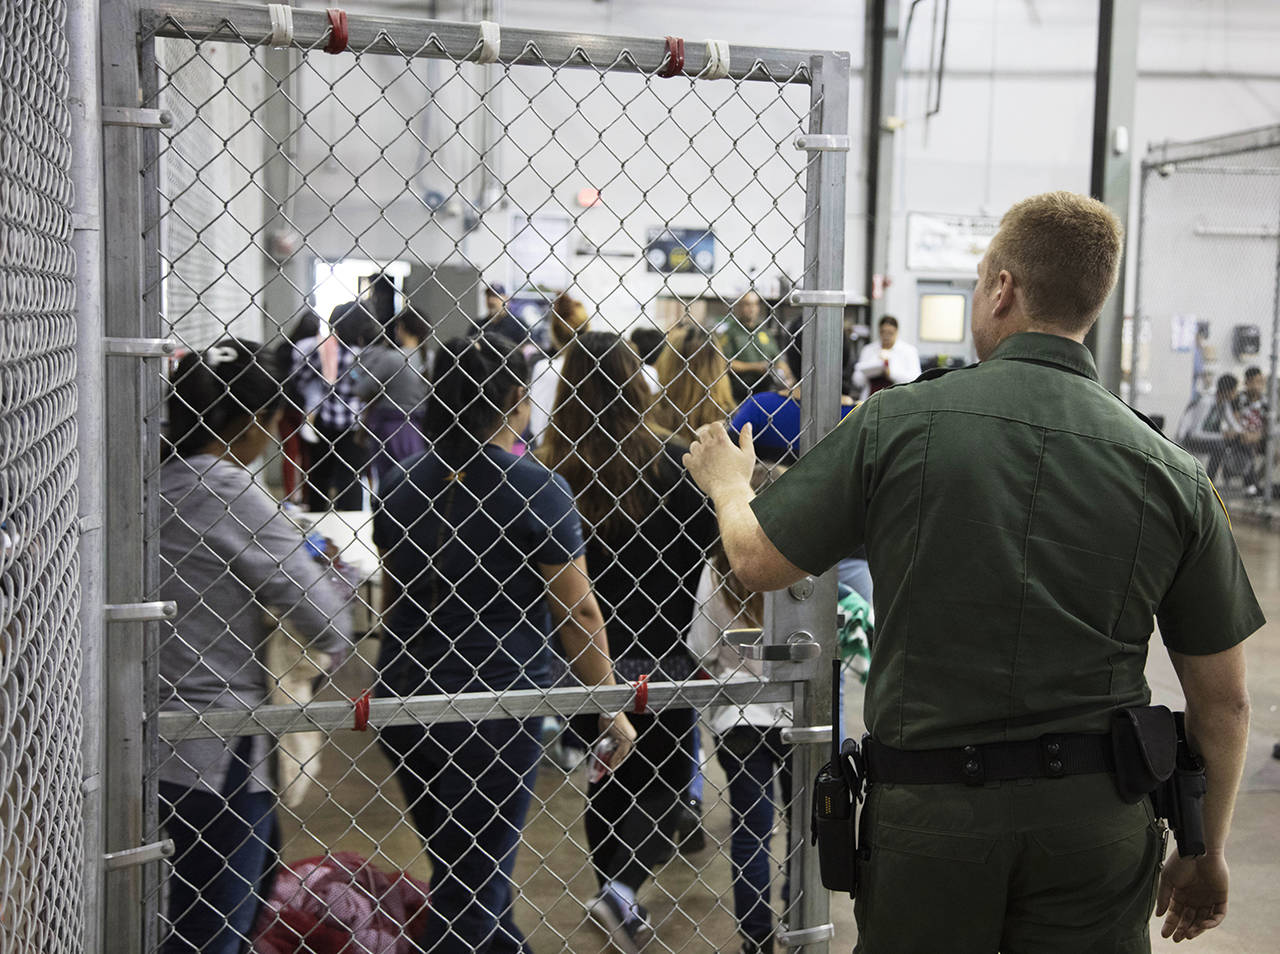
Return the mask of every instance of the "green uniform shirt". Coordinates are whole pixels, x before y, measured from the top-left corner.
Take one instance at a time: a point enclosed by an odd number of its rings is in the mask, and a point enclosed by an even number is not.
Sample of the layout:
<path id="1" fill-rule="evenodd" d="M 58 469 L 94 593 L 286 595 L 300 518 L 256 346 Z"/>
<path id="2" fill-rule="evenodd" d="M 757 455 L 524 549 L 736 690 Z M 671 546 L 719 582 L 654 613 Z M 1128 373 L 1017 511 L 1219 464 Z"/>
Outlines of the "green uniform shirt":
<path id="1" fill-rule="evenodd" d="M 1208 654 L 1231 648 L 1265 622 L 1238 555 L 1224 508 L 1200 463 L 1145 423 L 1098 383 L 1092 356 L 1083 346 L 1063 337 L 1025 332 L 1009 337 L 980 365 L 876 393 L 752 504 L 765 533 L 785 557 L 811 574 L 822 573 L 865 541 L 875 585 L 876 629 L 865 709 L 868 730 L 881 743 L 911 750 L 1036 737 L 1049 732 L 1105 732 L 1112 709 L 1150 702 L 1143 668 L 1155 616 L 1167 647 L 1184 654 Z"/>
<path id="2" fill-rule="evenodd" d="M 724 331 L 721 345 L 726 358 L 732 361 L 740 361 L 749 363 L 772 362 L 778 358 L 780 350 L 772 336 L 760 326 L 753 330 L 747 328 L 734 316 L 730 315 Z"/>

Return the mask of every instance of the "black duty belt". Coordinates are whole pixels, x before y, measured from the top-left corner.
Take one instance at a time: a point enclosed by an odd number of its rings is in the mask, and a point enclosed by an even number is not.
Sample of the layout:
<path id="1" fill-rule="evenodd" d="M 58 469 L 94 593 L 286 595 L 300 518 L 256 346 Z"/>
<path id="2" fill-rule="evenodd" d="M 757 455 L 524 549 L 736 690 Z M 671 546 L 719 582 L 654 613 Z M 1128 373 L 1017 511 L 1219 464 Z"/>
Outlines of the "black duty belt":
<path id="1" fill-rule="evenodd" d="M 1114 772 L 1114 761 L 1109 734 L 1054 734 L 1026 741 L 969 745 L 951 748 L 911 751 L 896 749 L 879 743 L 869 737 L 864 738 L 863 745 L 867 779 L 872 783 L 917 784 L 963 783 L 978 786 L 990 781 Z"/>

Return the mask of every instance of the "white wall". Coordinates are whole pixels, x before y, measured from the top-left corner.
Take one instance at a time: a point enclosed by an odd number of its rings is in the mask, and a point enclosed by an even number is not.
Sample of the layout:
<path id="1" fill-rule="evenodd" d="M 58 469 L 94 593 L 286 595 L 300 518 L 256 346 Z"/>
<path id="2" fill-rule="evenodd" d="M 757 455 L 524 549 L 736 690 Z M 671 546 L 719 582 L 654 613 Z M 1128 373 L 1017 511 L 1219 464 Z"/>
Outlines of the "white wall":
<path id="1" fill-rule="evenodd" d="M 905 216 L 910 211 L 1000 215 L 1017 198 L 1051 188 L 1088 189 L 1097 7 L 1091 0 L 959 0 L 952 4 L 941 112 L 926 124 L 924 114 L 933 0 L 919 6 L 906 55 L 907 72 L 899 90 L 899 114 L 907 124 L 898 135 L 887 308 L 900 316 L 906 336 L 915 337 L 914 276 L 905 270 Z M 1135 165 L 1153 140 L 1192 138 L 1280 121 L 1280 69 L 1273 52 L 1280 43 L 1280 4 L 1269 0 L 1145 0 L 1142 11 L 1136 117 L 1131 139 Z M 657 0 L 509 0 L 496 6 L 504 24 L 588 33 L 659 36 L 668 34 L 800 48 L 832 48 L 852 51 L 856 74 L 861 61 L 862 5 L 844 0 L 798 3 L 793 0 L 708 0 L 698 5 Z M 356 249 L 403 253 L 406 232 L 429 254 L 449 250 L 456 238 L 424 222 L 420 203 L 405 196 L 403 177 L 385 177 L 380 187 L 400 190 L 396 207 L 381 217 L 369 202 L 361 211 L 356 195 L 341 223 L 313 218 L 323 198 L 311 198 L 316 249 L 328 256 Z M 861 152 L 850 156 L 847 287 L 861 293 L 862 219 Z M 582 178 L 570 177 L 539 197 L 534 189 L 515 204 L 545 201 L 543 208 L 578 214 L 571 196 L 605 167 L 603 153 L 585 156 Z M 571 266 L 594 299 L 606 297 L 621 262 L 575 260 Z M 638 308 L 658 287 L 640 272 L 626 271 L 626 292 L 612 295 L 619 316 Z M 427 16 L 432 4 L 415 0 L 372 0 L 347 5 L 354 16 L 364 10 L 404 16 Z M 642 229 L 646 215 L 612 215 L 592 209 L 579 219 L 584 230 L 611 233 L 620 218 L 628 229 Z M 468 257 L 497 262 L 505 225 L 487 225 L 491 239 L 468 238 Z M 437 16 L 454 19 L 477 16 L 481 4 L 454 1 L 435 4 Z M 856 75 L 851 91 L 851 129 L 859 130 L 862 89 Z M 545 94 L 557 116 L 572 107 L 571 96 L 555 90 Z M 748 219 L 760 218 L 765 208 L 746 197 L 739 204 Z M 542 155 L 532 166 L 560 173 L 565 163 Z M 663 107 L 657 99 L 636 113 L 652 123 Z M 711 212 L 722 206 L 722 191 L 709 186 Z M 504 176 L 512 171 L 512 149 L 501 147 Z M 643 158 L 628 165 L 628 173 L 643 180 Z M 655 197 L 654 203 L 665 215 L 670 206 Z M 675 224 L 700 224 L 700 215 Z"/>

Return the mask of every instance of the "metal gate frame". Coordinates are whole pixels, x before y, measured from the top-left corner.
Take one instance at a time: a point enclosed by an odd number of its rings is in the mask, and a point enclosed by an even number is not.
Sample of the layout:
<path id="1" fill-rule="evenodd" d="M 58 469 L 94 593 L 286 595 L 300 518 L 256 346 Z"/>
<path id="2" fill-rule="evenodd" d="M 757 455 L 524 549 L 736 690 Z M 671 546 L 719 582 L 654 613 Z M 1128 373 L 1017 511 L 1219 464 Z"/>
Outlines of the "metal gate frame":
<path id="1" fill-rule="evenodd" d="M 160 422 L 146 411 L 162 406 L 160 376 L 145 364 L 173 348 L 161 338 L 158 154 L 163 117 L 153 107 L 158 89 L 154 37 L 202 35 L 266 46 L 273 31 L 266 7 L 200 2 L 148 3 L 144 0 L 112 0 L 102 5 L 102 104 L 112 123 L 104 128 L 104 270 L 104 330 L 108 340 L 105 415 L 112 428 L 106 463 L 106 596 L 112 603 L 135 603 L 159 585 L 159 555 L 148 534 L 158 525 L 159 488 L 152 486 L 160 455 Z M 103 802 L 108 852 L 139 848 L 137 863 L 105 874 L 104 950 L 131 954 L 157 946 L 158 917 L 153 905 L 160 874 L 156 791 L 144 789 L 159 737 L 174 739 L 350 727 L 352 706 L 341 702 L 192 715 L 170 712 L 148 720 L 157 692 L 153 666 L 161 611 L 139 608 L 110 629 L 106 679 L 106 769 Z M 797 52 L 735 45 L 730 48 L 733 79 L 769 78 L 777 71 L 811 85 L 808 141 L 795 145 L 812 151 L 806 178 L 804 249 L 806 288 L 793 293 L 792 302 L 805 308 L 802 453 L 838 422 L 843 328 L 849 55 L 842 52 Z M 820 885 L 816 853 L 808 842 L 808 783 L 824 759 L 832 706 L 824 665 L 835 653 L 835 571 L 771 596 L 764 641 L 783 657 L 798 638 L 820 643 L 820 657 L 770 664 L 766 687 L 754 681 L 650 684 L 649 709 L 742 701 L 793 701 L 796 729 L 795 758 L 796 791 L 789 820 L 796 837 L 791 871 L 793 923 L 784 928 L 779 943 L 824 952 L 832 935 L 828 892 Z M 462 720 L 499 711 L 510 716 L 631 708 L 635 689 L 620 687 L 484 693 L 373 701 L 369 720 L 374 726 L 429 720 Z M 666 62 L 665 40 L 651 37 L 598 37 L 503 28 L 499 64 L 531 63 L 526 51 L 584 69 L 603 62 L 620 71 L 650 72 Z M 349 48 L 371 53 L 477 59 L 481 43 L 479 24 L 352 16 Z M 294 10 L 294 48 L 322 48 L 331 29 L 324 11 Z M 689 43 L 683 73 L 694 77 L 708 66 L 708 55 L 701 44 Z M 165 33 L 168 14 L 190 31 Z"/>

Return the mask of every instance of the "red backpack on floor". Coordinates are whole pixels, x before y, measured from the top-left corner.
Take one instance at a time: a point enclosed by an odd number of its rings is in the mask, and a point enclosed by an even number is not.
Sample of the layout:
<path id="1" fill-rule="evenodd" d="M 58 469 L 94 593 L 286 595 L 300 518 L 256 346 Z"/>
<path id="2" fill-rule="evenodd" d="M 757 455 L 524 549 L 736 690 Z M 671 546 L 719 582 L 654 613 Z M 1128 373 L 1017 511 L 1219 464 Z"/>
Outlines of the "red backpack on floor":
<path id="1" fill-rule="evenodd" d="M 252 949 L 255 954 L 341 954 L 356 951 L 372 954 L 411 954 L 415 949 L 411 939 L 418 934 L 417 920 L 427 911 L 427 884 L 405 873 L 388 874 L 355 852 L 339 852 L 280 866 L 258 916 Z"/>

